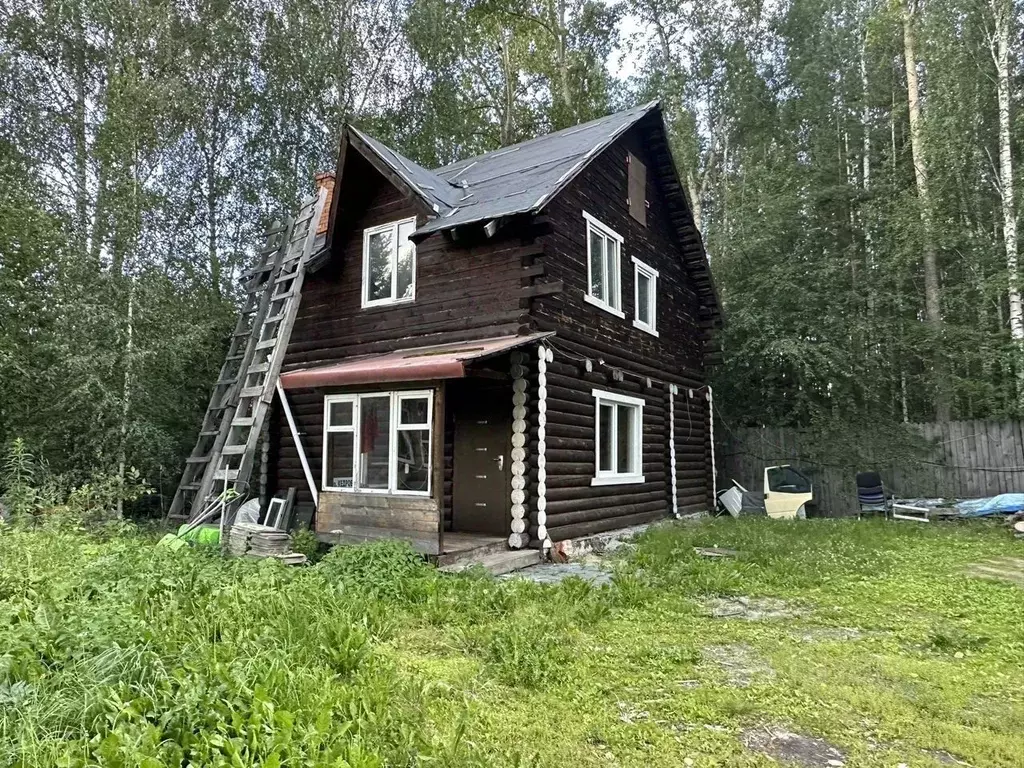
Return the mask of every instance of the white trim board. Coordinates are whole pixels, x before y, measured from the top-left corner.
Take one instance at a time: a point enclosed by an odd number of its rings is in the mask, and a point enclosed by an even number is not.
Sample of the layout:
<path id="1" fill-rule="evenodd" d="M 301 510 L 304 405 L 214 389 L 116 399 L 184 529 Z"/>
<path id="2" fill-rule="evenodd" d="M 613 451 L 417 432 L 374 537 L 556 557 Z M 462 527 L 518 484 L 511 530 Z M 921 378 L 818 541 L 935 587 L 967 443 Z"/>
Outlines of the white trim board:
<path id="1" fill-rule="evenodd" d="M 279 379 L 276 384 L 276 390 L 282 405 L 293 441 L 296 447 L 307 484 L 314 502 L 314 505 L 318 507 L 318 491 L 301 440 L 285 391 L 284 392 Z"/>
<path id="2" fill-rule="evenodd" d="M 586 211 L 581 212 L 586 223 L 585 242 L 587 281 L 584 297 L 585 301 L 623 319 L 625 315 L 622 309 L 622 261 L 623 237 Z M 607 299 L 593 295 L 591 291 L 594 284 L 594 256 L 592 252 L 592 244 L 595 234 L 601 243 L 601 253 L 598 257 L 601 271 L 601 292 Z M 610 261 L 615 261 L 610 270 Z M 613 257 L 609 252 L 614 251 Z"/>
<path id="3" fill-rule="evenodd" d="M 592 305 L 621 319 L 625 319 L 625 313 L 612 307 L 597 299 L 588 293 L 584 292 L 583 297 L 585 302 Z"/>
<path id="4" fill-rule="evenodd" d="M 615 230 L 584 210 L 582 213 L 583 218 L 592 225 L 600 230 L 606 235 L 618 241 L 620 245 L 624 243 L 624 239 L 622 235 L 618 234 Z"/>
<path id="5" fill-rule="evenodd" d="M 657 295 L 660 272 L 634 256 L 630 258 L 634 266 L 634 313 L 632 326 L 655 337 L 659 336 L 657 329 Z M 646 323 L 640 319 L 640 313 L 641 305 L 639 293 L 640 277 L 645 277 L 649 284 L 648 304 L 647 308 L 650 320 Z"/>
<path id="6" fill-rule="evenodd" d="M 643 408 L 647 404 L 645 399 L 594 388 L 591 393 L 593 397 L 610 401 L 614 401 L 631 405 L 637 405 Z"/>

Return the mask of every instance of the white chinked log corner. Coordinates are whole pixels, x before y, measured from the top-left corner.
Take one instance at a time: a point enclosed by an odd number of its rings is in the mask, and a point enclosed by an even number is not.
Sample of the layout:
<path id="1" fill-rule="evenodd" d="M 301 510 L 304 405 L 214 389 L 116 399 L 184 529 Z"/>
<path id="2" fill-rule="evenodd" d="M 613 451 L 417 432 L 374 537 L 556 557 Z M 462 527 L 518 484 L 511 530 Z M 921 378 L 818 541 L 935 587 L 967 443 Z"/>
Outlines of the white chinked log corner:
<path id="1" fill-rule="evenodd" d="M 708 384 L 706 396 L 708 407 L 710 454 L 712 469 L 712 514 L 717 503 L 717 471 L 715 451 L 714 432 L 714 408 L 712 387 Z"/>
<path id="2" fill-rule="evenodd" d="M 511 532 L 508 539 L 509 546 L 514 549 L 521 549 L 529 544 L 530 538 L 526 513 L 526 453 L 527 379 L 526 355 L 517 350 L 511 353 L 510 374 L 513 380 L 512 449 L 511 511 L 512 515 Z"/>
<path id="3" fill-rule="evenodd" d="M 669 394 L 670 414 L 669 423 L 670 441 L 669 445 L 670 453 L 670 469 L 672 500 L 672 509 L 674 517 L 679 518 L 677 488 L 677 464 L 675 438 L 675 396 L 678 392 L 678 385 L 674 384 L 669 384 Z"/>
<path id="4" fill-rule="evenodd" d="M 548 535 L 546 525 L 546 444 L 547 402 L 547 364 L 553 361 L 553 350 L 541 344 L 537 349 L 538 390 L 537 417 L 538 430 L 537 465 L 536 510 L 535 517 L 537 525 L 537 536 L 546 552 L 551 546 L 551 541 Z"/>

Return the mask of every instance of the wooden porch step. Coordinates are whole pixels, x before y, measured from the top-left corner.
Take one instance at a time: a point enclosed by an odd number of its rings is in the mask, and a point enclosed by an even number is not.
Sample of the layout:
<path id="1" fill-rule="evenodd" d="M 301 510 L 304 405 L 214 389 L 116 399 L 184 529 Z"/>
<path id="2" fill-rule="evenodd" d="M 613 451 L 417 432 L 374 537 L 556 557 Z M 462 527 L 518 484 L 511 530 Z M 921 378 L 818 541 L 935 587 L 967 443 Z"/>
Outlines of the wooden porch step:
<path id="1" fill-rule="evenodd" d="M 456 573 L 468 570 L 476 566 L 481 566 L 491 575 L 496 576 L 516 571 L 538 564 L 542 561 L 542 553 L 538 550 L 529 549 L 521 550 L 506 550 L 502 552 L 492 553 L 478 559 L 465 559 L 452 564 L 439 567 L 440 572 Z"/>
<path id="2" fill-rule="evenodd" d="M 462 540 L 465 535 L 445 532 L 444 537 L 444 551 L 436 557 L 436 564 L 439 568 L 457 564 L 463 561 L 478 562 L 491 555 L 509 551 L 507 537 L 479 536 L 469 536 Z"/>

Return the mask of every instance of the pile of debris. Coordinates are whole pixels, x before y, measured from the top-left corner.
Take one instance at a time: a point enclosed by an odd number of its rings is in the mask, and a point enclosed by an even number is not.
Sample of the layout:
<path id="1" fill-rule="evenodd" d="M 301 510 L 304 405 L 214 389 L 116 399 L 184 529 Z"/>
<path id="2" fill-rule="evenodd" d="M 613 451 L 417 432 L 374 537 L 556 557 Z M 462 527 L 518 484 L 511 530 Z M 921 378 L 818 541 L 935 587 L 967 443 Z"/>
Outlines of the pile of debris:
<path id="1" fill-rule="evenodd" d="M 228 543 L 228 551 L 235 556 L 247 556 L 257 558 L 275 558 L 287 564 L 298 565 L 304 564 L 307 558 L 304 554 L 291 552 L 291 535 L 274 527 L 250 522 L 239 522 L 231 527 Z"/>

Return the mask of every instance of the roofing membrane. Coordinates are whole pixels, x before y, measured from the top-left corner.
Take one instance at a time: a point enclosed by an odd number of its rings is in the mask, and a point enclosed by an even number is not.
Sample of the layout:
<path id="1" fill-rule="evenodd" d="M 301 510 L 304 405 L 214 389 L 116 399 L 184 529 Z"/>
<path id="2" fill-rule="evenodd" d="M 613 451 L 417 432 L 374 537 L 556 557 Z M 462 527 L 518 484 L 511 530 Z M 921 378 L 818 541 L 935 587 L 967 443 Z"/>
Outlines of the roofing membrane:
<path id="1" fill-rule="evenodd" d="M 657 100 L 646 104 L 429 171 L 404 157 L 375 139 L 353 128 L 353 133 L 373 150 L 385 163 L 434 208 L 437 216 L 416 230 L 413 237 L 419 239 L 432 233 L 467 224 L 538 211 L 595 155 L 601 152 L 638 121 L 659 106 Z"/>

